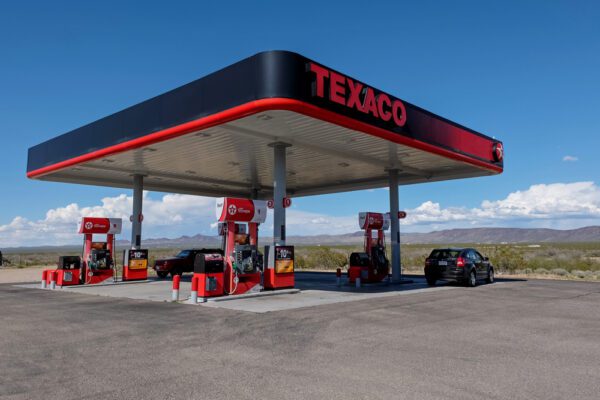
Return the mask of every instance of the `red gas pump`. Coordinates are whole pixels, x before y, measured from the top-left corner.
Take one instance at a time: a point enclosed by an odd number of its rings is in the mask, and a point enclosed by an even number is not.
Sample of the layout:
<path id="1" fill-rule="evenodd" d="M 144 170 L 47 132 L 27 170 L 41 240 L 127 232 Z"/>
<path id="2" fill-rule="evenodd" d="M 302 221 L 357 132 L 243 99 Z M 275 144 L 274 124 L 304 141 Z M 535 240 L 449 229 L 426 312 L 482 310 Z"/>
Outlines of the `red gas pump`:
<path id="1" fill-rule="evenodd" d="M 194 272 L 193 279 L 197 280 L 197 288 L 198 297 L 202 299 L 224 295 L 224 260 L 223 255 L 219 252 L 213 252 L 209 249 L 203 249 L 207 252 L 199 253 L 195 256 L 194 267 Z"/>
<path id="2" fill-rule="evenodd" d="M 264 274 L 264 286 L 268 289 L 272 289 L 293 288 L 295 284 L 294 265 L 294 246 L 265 246 L 265 252 L 267 259 Z"/>
<path id="3" fill-rule="evenodd" d="M 80 222 L 79 227 L 79 233 L 84 235 L 84 247 L 82 261 L 80 280 L 81 284 L 94 284 L 103 282 L 114 277 L 114 262 L 115 234 L 121 233 L 122 221 L 120 218 L 105 218 L 83 217 Z M 106 235 L 106 241 L 93 241 L 94 234 L 102 234 Z"/>
<path id="4" fill-rule="evenodd" d="M 148 249 L 125 249 L 123 259 L 122 280 L 124 281 L 147 280 L 148 258 Z"/>
<path id="5" fill-rule="evenodd" d="M 84 234 L 83 256 L 61 256 L 56 270 L 45 270 L 48 281 L 54 275 L 58 286 L 63 286 L 83 284 L 94 284 L 102 282 L 114 277 L 114 262 L 115 234 L 121 233 L 122 221 L 120 218 L 109 218 L 83 217 L 79 223 L 78 233 Z M 106 241 L 93 241 L 93 234 L 102 234 L 106 235 Z"/>
<path id="6" fill-rule="evenodd" d="M 80 284 L 80 272 L 81 260 L 79 256 L 60 256 L 57 266 L 57 269 L 53 271 L 49 270 L 46 271 L 46 284 L 49 285 L 52 278 L 50 272 L 54 272 L 56 285 L 61 286 L 68 286 Z"/>
<path id="7" fill-rule="evenodd" d="M 364 252 L 358 252 L 350 254 L 348 277 L 350 283 L 354 283 L 358 277 L 363 283 L 372 283 L 381 282 L 389 273 L 389 262 L 386 256 L 385 239 L 385 230 L 389 229 L 390 221 L 389 214 L 376 213 L 372 212 L 361 212 L 359 215 L 359 227 L 365 231 L 364 238 Z M 372 235 L 374 230 L 377 231 L 376 236 Z"/>
<path id="8" fill-rule="evenodd" d="M 266 201 L 232 198 L 219 198 L 216 203 L 216 212 L 219 223 L 219 234 L 223 237 L 222 247 L 224 254 L 224 288 L 225 294 L 233 295 L 262 290 L 263 255 L 258 251 L 258 226 L 266 220 L 267 212 L 267 206 Z"/>

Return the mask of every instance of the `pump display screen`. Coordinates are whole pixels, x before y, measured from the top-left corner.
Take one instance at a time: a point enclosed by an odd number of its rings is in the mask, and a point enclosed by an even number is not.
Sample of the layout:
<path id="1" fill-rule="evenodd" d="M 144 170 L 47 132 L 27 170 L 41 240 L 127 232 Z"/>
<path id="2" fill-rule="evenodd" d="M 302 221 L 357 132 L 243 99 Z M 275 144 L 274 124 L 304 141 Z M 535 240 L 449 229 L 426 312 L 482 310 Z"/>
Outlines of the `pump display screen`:
<path id="1" fill-rule="evenodd" d="M 128 255 L 127 260 L 129 269 L 147 269 L 148 263 L 148 250 L 144 249 L 137 249 L 135 250 L 128 250 Z"/>
<path id="2" fill-rule="evenodd" d="M 92 242 L 91 245 L 91 249 L 100 250 L 106 250 L 107 248 L 107 243 L 105 242 Z"/>
<path id="3" fill-rule="evenodd" d="M 92 249 L 90 253 L 88 263 L 88 267 L 95 269 L 108 269 L 112 267 L 112 261 L 109 250 L 104 250 Z"/>
<path id="4" fill-rule="evenodd" d="M 275 273 L 279 274 L 282 273 L 290 273 L 294 272 L 294 246 L 275 246 Z"/>
<path id="5" fill-rule="evenodd" d="M 236 245 L 234 249 L 235 269 L 244 274 L 250 273 L 254 273 L 263 268 L 263 259 L 262 255 L 256 248 L 256 246 L 248 245 Z"/>

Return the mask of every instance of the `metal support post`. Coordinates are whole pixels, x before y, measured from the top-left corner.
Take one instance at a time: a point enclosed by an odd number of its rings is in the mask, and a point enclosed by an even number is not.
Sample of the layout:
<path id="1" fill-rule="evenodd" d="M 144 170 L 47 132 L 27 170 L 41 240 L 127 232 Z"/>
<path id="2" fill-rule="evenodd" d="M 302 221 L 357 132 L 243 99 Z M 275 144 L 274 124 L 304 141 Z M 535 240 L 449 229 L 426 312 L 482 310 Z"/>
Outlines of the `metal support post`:
<path id="1" fill-rule="evenodd" d="M 141 248 L 142 218 L 143 192 L 143 176 L 138 174 L 133 176 L 133 207 L 132 220 L 131 243 L 132 248 L 139 249 Z"/>
<path id="2" fill-rule="evenodd" d="M 274 189 L 273 197 L 274 221 L 273 235 L 275 245 L 285 245 L 286 237 L 286 214 L 283 201 L 286 196 L 286 149 L 290 145 L 285 143 L 278 142 L 270 145 L 274 150 L 274 169 L 273 173 L 274 181 L 273 185 Z"/>
<path id="3" fill-rule="evenodd" d="M 391 231 L 392 278 L 392 282 L 399 282 L 401 279 L 401 267 L 400 240 L 399 221 L 398 217 L 399 207 L 399 195 L 398 170 L 392 169 L 387 172 L 389 172 L 390 219 Z"/>

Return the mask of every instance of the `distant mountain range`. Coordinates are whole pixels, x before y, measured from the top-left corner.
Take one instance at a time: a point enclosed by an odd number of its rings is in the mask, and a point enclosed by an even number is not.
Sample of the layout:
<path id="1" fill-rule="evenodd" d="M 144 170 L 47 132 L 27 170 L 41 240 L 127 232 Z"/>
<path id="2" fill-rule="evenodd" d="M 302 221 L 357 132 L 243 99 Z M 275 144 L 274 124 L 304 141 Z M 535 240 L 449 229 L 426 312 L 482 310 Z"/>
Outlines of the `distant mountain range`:
<path id="1" fill-rule="evenodd" d="M 582 228 L 570 230 L 538 229 L 508 228 L 477 228 L 444 230 L 425 233 L 401 233 L 401 242 L 405 244 L 448 244 L 471 243 L 533 243 L 556 242 L 600 242 L 600 226 L 590 226 Z M 173 239 L 165 238 L 143 239 L 143 246 L 149 248 L 161 248 L 210 247 L 220 246 L 221 241 L 220 237 L 197 234 L 193 236 L 184 236 Z M 336 235 L 288 236 L 287 241 L 290 245 L 357 245 L 362 243 L 363 237 L 363 231 L 351 233 Z M 45 246 L 10 248 L 0 249 L 5 252 L 28 251 L 48 252 L 78 248 L 80 247 L 73 245 L 66 246 Z M 129 247 L 129 241 L 121 240 L 117 241 L 117 247 Z M 263 237 L 260 242 L 268 243 L 271 238 Z"/>
<path id="2" fill-rule="evenodd" d="M 600 242 L 600 226 L 592 226 L 570 230 L 538 229 L 508 228 L 477 228 L 444 230 L 425 233 L 401 233 L 401 242 L 405 244 L 446 244 L 469 243 L 532 243 L 555 242 Z M 349 234 L 335 235 L 301 236 L 290 236 L 287 241 L 291 244 L 306 245 L 314 244 L 329 245 L 358 244 L 363 242 L 363 231 Z"/>
<path id="3" fill-rule="evenodd" d="M 520 243 L 566 242 L 600 242 L 600 226 L 590 226 L 587 227 L 569 230 L 541 229 L 509 228 L 482 228 L 456 229 L 437 231 L 426 233 L 411 233 L 401 236 L 405 243 Z"/>

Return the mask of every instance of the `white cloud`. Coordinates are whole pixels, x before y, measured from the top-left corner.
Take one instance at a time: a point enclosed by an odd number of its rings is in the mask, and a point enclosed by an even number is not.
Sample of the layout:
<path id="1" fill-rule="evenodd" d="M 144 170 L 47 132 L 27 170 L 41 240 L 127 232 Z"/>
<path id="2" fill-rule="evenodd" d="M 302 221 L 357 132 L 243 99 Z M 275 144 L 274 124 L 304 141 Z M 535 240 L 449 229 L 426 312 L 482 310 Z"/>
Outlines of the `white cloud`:
<path id="1" fill-rule="evenodd" d="M 574 162 L 578 161 L 578 157 L 569 155 L 565 155 L 562 159 L 563 161 L 568 162 Z"/>
<path id="2" fill-rule="evenodd" d="M 292 209 L 287 211 L 286 216 L 286 229 L 287 235 L 306 235 L 350 233 L 358 230 L 358 216 L 334 216 Z M 266 225 L 269 227 L 269 231 L 272 232 L 271 226 L 271 213 L 270 212 Z"/>
<path id="3" fill-rule="evenodd" d="M 460 228 L 483 226 L 515 226 L 548 227 L 564 229 L 596 224 L 600 224 L 600 188 L 592 182 L 576 182 L 532 185 L 527 190 L 512 192 L 504 199 L 491 201 L 486 199 L 477 207 L 472 208 L 462 207 L 443 207 L 439 202 L 427 201 L 415 208 L 406 210 L 409 216 L 400 223 L 405 231 L 426 231 L 462 227 Z M 296 234 L 350 233 L 358 230 L 358 220 L 356 215 L 338 217 L 297 211 L 297 214 L 288 213 L 288 233 Z"/>
<path id="4" fill-rule="evenodd" d="M 124 230 L 122 238 L 129 238 L 130 227 L 129 223 L 132 207 L 132 197 L 122 194 L 118 196 L 103 198 L 100 205 L 81 207 L 77 203 L 72 203 L 66 206 L 48 210 L 44 219 L 33 221 L 20 216 L 15 217 L 11 222 L 5 225 L 0 225 L 0 243 L 3 247 L 45 245 L 58 245 L 76 243 L 80 238 L 76 233 L 77 223 L 82 216 L 88 216 L 122 218 Z M 195 233 L 204 230 L 206 234 L 210 229 L 209 225 L 203 225 L 204 221 L 214 218 L 214 199 L 205 197 L 175 194 L 168 194 L 157 200 L 151 198 L 144 191 L 144 233 L 153 237 L 158 237 L 176 235 L 183 229 L 193 227 Z"/>
<path id="5" fill-rule="evenodd" d="M 571 221 L 571 224 L 563 224 L 562 227 L 577 226 L 596 223 L 600 220 L 600 188 L 592 182 L 578 182 L 574 183 L 561 183 L 533 185 L 526 190 L 510 193 L 505 199 L 493 201 L 484 200 L 479 207 L 471 208 L 458 207 L 442 208 L 439 203 L 429 201 L 408 212 L 408 216 L 403 225 L 417 225 L 438 224 L 457 225 L 453 222 L 462 222 L 475 223 L 479 225 L 497 225 L 502 222 L 505 226 L 518 221 L 525 222 L 531 226 L 552 226 L 552 224 L 539 224 L 538 221 L 557 222 Z"/>
<path id="6" fill-rule="evenodd" d="M 439 202 L 427 201 L 415 208 L 406 210 L 409 216 L 401 222 L 404 231 L 423 231 L 472 226 L 515 226 L 548 227 L 564 229 L 600 223 L 600 187 L 593 182 L 536 184 L 525 190 L 511 193 L 502 200 L 484 200 L 479 207 L 443 207 Z M 129 238 L 129 217 L 132 207 L 132 198 L 123 194 L 118 196 L 103 198 L 100 205 L 82 207 L 75 203 L 49 210 L 43 219 L 33 220 L 18 216 L 8 223 L 0 226 L 0 243 L 1 247 L 44 245 L 78 244 L 80 237 L 75 233 L 78 219 L 84 216 L 121 217 L 124 221 L 124 231 L 120 238 Z M 177 237 L 185 234 L 192 235 L 197 233 L 216 234 L 214 198 L 174 194 L 168 194 L 156 199 L 144 193 L 144 216 L 143 237 Z M 345 216 L 336 216 L 304 211 L 292 207 L 288 209 L 286 218 L 288 235 L 305 235 L 350 233 L 358 230 L 358 219 L 356 214 Z M 272 235 L 272 212 L 268 213 L 267 221 L 261 228 L 261 235 Z"/>

